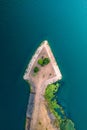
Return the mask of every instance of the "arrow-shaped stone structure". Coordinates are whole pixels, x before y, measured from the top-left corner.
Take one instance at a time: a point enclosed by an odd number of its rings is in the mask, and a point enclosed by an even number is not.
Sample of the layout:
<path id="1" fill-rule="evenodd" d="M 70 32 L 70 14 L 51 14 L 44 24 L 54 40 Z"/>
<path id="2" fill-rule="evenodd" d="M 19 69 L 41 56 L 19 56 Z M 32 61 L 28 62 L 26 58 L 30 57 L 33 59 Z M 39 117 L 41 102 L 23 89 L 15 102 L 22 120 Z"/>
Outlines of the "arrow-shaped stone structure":
<path id="1" fill-rule="evenodd" d="M 48 84 L 51 84 L 56 82 L 57 81 L 62 79 L 62 76 L 58 66 L 54 57 L 51 49 L 47 40 L 44 40 L 37 49 L 28 66 L 26 70 L 23 78 L 29 83 L 31 87 L 30 86 L 31 90 L 29 100 L 27 108 L 26 117 L 26 123 L 25 130 L 58 130 L 61 128 L 57 128 L 53 125 L 52 121 L 56 119 L 55 118 L 52 113 L 49 112 L 46 107 L 46 102 L 44 98 L 44 96 L 45 90 Z M 42 58 L 49 58 L 50 62 L 46 65 L 44 66 L 40 66 L 42 65 L 38 64 L 38 60 Z M 38 67 L 39 69 L 39 70 L 35 75 L 34 70 L 35 67 Z"/>

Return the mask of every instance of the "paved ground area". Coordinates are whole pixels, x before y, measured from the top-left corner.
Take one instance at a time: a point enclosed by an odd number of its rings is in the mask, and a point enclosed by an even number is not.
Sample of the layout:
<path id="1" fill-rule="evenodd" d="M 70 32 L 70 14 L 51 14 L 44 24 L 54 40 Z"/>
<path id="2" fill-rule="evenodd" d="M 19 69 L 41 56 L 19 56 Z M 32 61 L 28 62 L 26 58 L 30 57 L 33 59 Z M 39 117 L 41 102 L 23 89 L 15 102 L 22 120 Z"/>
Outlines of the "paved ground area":
<path id="1" fill-rule="evenodd" d="M 51 119 L 50 120 L 45 104 L 46 106 L 46 101 L 45 101 L 43 96 L 44 94 L 44 87 L 46 87 L 45 85 L 50 83 L 50 81 L 55 82 L 53 81 L 57 81 L 60 76 L 60 71 L 59 73 L 59 77 L 58 76 L 56 72 L 54 67 L 55 65 L 55 61 L 52 55 L 50 49 L 49 51 L 49 47 L 43 47 L 43 48 L 40 53 L 39 53 L 37 58 L 32 66 L 31 71 L 30 69 L 29 75 L 26 75 L 29 77 L 29 81 L 31 85 L 35 87 L 34 106 L 32 109 L 33 109 L 33 113 L 29 120 L 27 118 L 26 125 L 27 126 L 31 126 L 25 129 L 28 130 L 59 130 L 59 128 L 55 128 Z M 47 57 L 51 58 L 51 62 L 49 64 L 42 67 L 37 63 L 38 59 L 42 57 Z M 34 77 L 34 71 L 33 71 L 35 66 L 38 66 L 40 70 Z M 47 50 L 48 48 L 48 52 Z M 46 82 L 47 81 L 49 82 Z"/>
<path id="2" fill-rule="evenodd" d="M 47 48 L 43 48 L 40 54 L 39 54 L 37 59 L 33 65 L 29 75 L 31 81 L 37 86 L 40 84 L 44 83 L 45 81 L 55 76 L 56 76 L 54 69 L 51 62 L 47 65 L 42 67 L 37 63 L 38 59 L 42 57 L 49 57 L 47 52 L 46 49 Z M 33 71 L 35 66 L 38 66 L 40 70 L 36 76 L 32 76 L 34 75 L 34 72 Z"/>

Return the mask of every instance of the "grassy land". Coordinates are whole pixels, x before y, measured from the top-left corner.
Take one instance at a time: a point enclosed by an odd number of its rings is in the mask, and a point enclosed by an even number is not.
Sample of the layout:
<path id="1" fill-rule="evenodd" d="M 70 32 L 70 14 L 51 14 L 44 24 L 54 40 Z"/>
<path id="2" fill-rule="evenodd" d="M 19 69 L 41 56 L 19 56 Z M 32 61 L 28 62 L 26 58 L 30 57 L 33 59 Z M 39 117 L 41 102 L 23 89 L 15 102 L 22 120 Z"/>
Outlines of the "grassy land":
<path id="1" fill-rule="evenodd" d="M 48 85 L 46 89 L 45 94 L 44 96 L 48 104 L 48 109 L 49 107 L 50 113 L 51 111 L 56 118 L 56 122 L 55 123 L 56 127 L 60 126 L 60 129 L 63 130 L 75 130 L 74 125 L 74 124 L 71 120 L 67 118 L 62 107 L 57 103 L 56 98 L 56 93 L 58 90 L 60 86 L 60 85 L 60 84 L 58 83 L 54 84 Z"/>

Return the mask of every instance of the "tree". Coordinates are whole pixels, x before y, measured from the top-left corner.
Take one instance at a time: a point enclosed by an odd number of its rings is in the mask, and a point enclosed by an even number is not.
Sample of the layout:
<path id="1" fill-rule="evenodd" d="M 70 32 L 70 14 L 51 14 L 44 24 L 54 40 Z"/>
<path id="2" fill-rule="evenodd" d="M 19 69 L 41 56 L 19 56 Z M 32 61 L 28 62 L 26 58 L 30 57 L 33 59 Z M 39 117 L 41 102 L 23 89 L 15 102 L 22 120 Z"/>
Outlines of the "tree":
<path id="1" fill-rule="evenodd" d="M 50 61 L 50 59 L 48 58 L 44 58 L 43 61 L 43 65 L 47 65 Z"/>
<path id="2" fill-rule="evenodd" d="M 34 73 L 37 73 L 39 70 L 40 69 L 36 66 L 34 69 Z"/>
<path id="3" fill-rule="evenodd" d="M 45 59 L 40 58 L 38 61 L 38 64 L 42 66 L 43 66 L 47 65 L 50 61 L 50 59 L 48 58 L 43 58 Z"/>
<path id="4" fill-rule="evenodd" d="M 38 64 L 42 66 L 43 64 L 43 59 L 41 57 L 38 61 Z"/>

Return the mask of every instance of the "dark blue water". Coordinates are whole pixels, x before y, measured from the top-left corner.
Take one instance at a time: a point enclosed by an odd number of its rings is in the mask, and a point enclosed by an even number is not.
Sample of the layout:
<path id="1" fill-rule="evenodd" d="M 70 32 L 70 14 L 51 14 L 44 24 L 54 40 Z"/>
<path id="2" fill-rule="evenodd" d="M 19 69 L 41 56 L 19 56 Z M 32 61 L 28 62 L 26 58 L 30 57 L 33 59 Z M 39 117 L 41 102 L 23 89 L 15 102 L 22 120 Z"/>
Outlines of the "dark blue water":
<path id="1" fill-rule="evenodd" d="M 87 0 L 72 0 L 74 1 L 66 0 L 43 0 L 45 1 L 37 0 L 8 0 L 10 1 L 5 0 L 1 0 L 0 3 L 0 130 L 24 130 L 25 122 L 25 117 L 28 99 L 29 93 L 29 88 L 25 81 L 22 78 L 27 64 L 36 48 L 38 47 L 39 43 L 45 39 L 49 41 L 52 49 L 59 65 L 63 76 L 64 85 L 60 89 L 58 94 L 59 98 L 59 102 L 64 108 L 69 118 L 71 118 L 74 122 L 77 130 L 85 130 L 87 129 L 86 125 L 87 121 Z"/>

